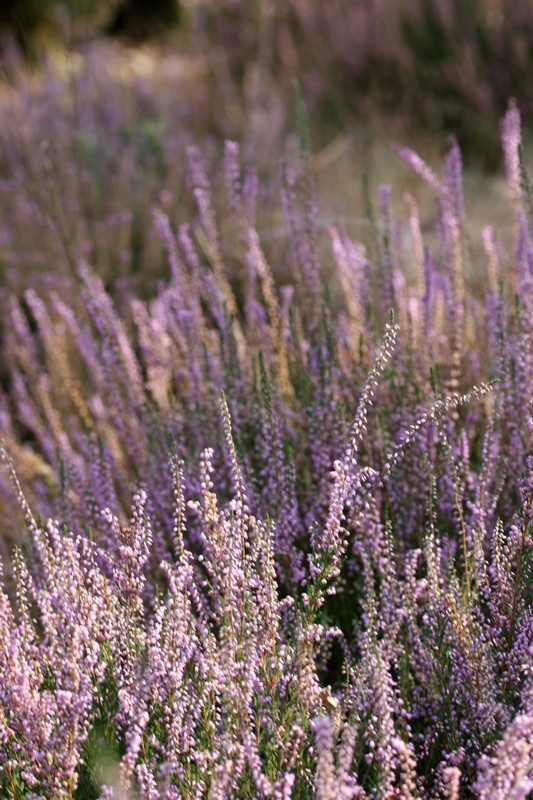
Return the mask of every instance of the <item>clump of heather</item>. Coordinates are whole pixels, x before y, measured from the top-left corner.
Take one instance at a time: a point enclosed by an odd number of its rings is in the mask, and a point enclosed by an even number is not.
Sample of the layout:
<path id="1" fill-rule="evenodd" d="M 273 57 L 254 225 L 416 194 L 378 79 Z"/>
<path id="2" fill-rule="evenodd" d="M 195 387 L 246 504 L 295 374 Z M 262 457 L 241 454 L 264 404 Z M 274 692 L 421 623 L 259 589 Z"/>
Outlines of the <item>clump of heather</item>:
<path id="1" fill-rule="evenodd" d="M 263 196 L 261 229 L 269 229 L 273 212 L 267 195 L 277 196 L 264 177 L 271 164 L 263 153 L 280 150 L 287 119 L 279 94 L 274 92 L 267 136 L 253 114 L 246 126 L 230 87 L 224 87 L 225 102 L 213 114 L 206 55 L 190 55 L 190 46 L 158 55 L 152 50 L 133 50 L 102 39 L 62 54 L 53 50 L 36 75 L 15 67 L 9 81 L 0 73 L 0 277 L 2 284 L 19 294 L 25 286 L 22 277 L 34 272 L 32 280 L 46 285 L 51 273 L 63 275 L 66 283 L 75 271 L 74 248 L 85 256 L 116 298 L 124 295 L 127 286 L 144 298 L 152 294 L 157 281 L 168 274 L 163 240 L 152 223 L 155 207 L 165 213 L 173 227 L 192 218 L 194 210 L 193 174 L 187 174 L 186 147 L 201 141 L 202 156 L 209 163 L 219 159 L 218 141 L 239 136 L 248 159 L 263 171 L 261 190 Z M 234 208 L 228 203 L 217 173 L 211 183 L 223 227 Z M 68 296 L 72 290 L 55 285 L 57 290 Z"/>
<path id="2" fill-rule="evenodd" d="M 323 291 L 323 245 L 317 232 L 317 204 L 304 129 L 299 162 L 281 168 L 281 196 L 289 233 L 283 268 L 293 282 L 279 287 L 257 229 L 259 180 L 253 169 L 243 170 L 237 143 L 226 143 L 223 169 L 230 225 L 220 226 L 209 173 L 196 146 L 188 147 L 188 184 L 197 209 L 192 221 L 175 226 L 160 203 L 152 208 L 153 231 L 167 251 L 169 276 L 150 298 L 113 299 L 82 248 L 64 242 L 74 273 L 70 294 L 54 283 L 9 297 L 0 409 L 3 435 L 2 511 L 3 587 L 0 597 L 0 786 L 4 797 L 21 798 L 296 798 L 527 798 L 533 786 L 533 617 L 530 593 L 533 501 L 532 314 L 530 183 L 520 157 L 520 113 L 512 104 L 501 126 L 516 249 L 508 257 L 494 229 L 483 230 L 487 278 L 484 296 L 470 292 L 471 248 L 462 191 L 460 150 L 452 144 L 439 177 L 410 149 L 396 150 L 435 192 L 437 247 L 424 245 L 416 202 L 407 197 L 405 218 L 395 215 L 389 186 L 380 187 L 376 210 L 369 195 L 370 246 L 352 241 L 340 226 L 330 228 L 332 257 L 344 299 L 339 308 Z"/>

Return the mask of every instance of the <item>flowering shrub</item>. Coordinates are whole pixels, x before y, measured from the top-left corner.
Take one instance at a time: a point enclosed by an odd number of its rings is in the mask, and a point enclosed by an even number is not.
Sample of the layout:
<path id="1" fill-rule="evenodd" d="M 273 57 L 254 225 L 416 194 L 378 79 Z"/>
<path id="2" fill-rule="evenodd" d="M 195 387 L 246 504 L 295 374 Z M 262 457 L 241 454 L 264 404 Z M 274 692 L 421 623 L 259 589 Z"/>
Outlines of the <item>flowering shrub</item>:
<path id="1" fill-rule="evenodd" d="M 512 104 L 501 127 L 517 243 L 511 260 L 492 229 L 483 231 L 488 276 L 484 298 L 467 292 L 470 263 L 459 148 L 453 144 L 439 178 L 409 149 L 397 151 L 436 192 L 438 251 L 424 247 L 416 203 L 407 197 L 407 220 L 395 217 L 389 187 L 379 187 L 379 211 L 368 208 L 373 243 L 366 249 L 334 225 L 329 236 L 345 303 L 337 310 L 323 293 L 316 204 L 305 136 L 299 165 L 281 167 L 281 196 L 290 237 L 283 267 L 294 283 L 278 287 L 257 231 L 257 173 L 241 168 L 237 144 L 226 143 L 224 169 L 229 225 L 219 227 L 210 182 L 198 148 L 188 147 L 188 180 L 197 211 L 192 223 L 174 228 L 162 207 L 153 208 L 153 226 L 167 252 L 170 276 L 149 299 L 131 298 L 118 307 L 74 240 L 62 240 L 78 281 L 69 298 L 60 280 L 9 298 L 0 407 L 3 437 L 2 517 L 4 560 L 0 612 L 0 788 L 8 798 L 306 798 L 526 798 L 533 788 L 533 618 L 531 602 L 533 303 L 529 182 L 519 160 L 520 118 Z"/>

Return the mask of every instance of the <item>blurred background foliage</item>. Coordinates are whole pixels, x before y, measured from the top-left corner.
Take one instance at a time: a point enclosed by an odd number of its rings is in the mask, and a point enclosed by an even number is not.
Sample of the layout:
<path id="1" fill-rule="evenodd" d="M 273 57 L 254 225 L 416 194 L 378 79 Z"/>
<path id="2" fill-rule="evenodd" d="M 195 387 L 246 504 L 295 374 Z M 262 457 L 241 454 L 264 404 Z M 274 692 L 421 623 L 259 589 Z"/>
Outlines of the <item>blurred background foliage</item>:
<path id="1" fill-rule="evenodd" d="M 483 168 L 495 168 L 499 158 L 498 124 L 511 96 L 516 98 L 527 124 L 533 110 L 533 85 L 530 79 L 533 62 L 533 3 L 529 0 L 329 0 L 325 3 L 309 0 L 94 0 L 4 0 L 0 5 L 0 29 L 15 39 L 28 59 L 38 60 L 44 49 L 58 43 L 78 47 L 86 40 L 103 35 L 118 36 L 131 46 L 149 39 L 179 47 L 181 52 L 206 55 L 212 82 L 228 96 L 249 98 L 262 82 L 263 91 L 279 92 L 290 102 L 294 77 L 298 77 L 314 119 L 319 121 L 319 136 L 327 137 L 350 122 L 363 120 L 384 131 L 393 130 L 397 137 L 416 131 L 457 135 L 465 156 Z"/>
<path id="2" fill-rule="evenodd" d="M 174 226 L 196 219 L 186 163 L 187 146 L 197 144 L 205 158 L 222 236 L 223 255 L 232 278 L 243 271 L 222 179 L 223 141 L 238 141 L 244 170 L 258 169 L 258 230 L 279 283 L 288 279 L 275 268 L 285 261 L 285 221 L 279 198 L 279 159 L 297 164 L 299 139 L 295 135 L 294 80 L 301 85 L 310 118 L 313 169 L 320 206 L 317 221 L 326 275 L 333 274 L 327 231 L 331 223 L 342 224 L 350 237 L 369 245 L 369 230 L 362 176 L 374 192 L 382 182 L 396 187 L 392 199 L 397 214 L 405 214 L 401 194 L 406 191 L 418 204 L 423 232 L 434 245 L 435 212 L 432 190 L 389 149 L 391 139 L 413 148 L 438 172 L 452 136 L 458 137 L 466 167 L 464 177 L 473 280 L 483 283 L 481 225 L 500 229 L 503 245 L 512 247 L 512 229 L 498 127 L 512 96 L 522 112 L 525 165 L 533 158 L 529 123 L 533 116 L 533 0 L 263 0 L 0 0 L 0 314 L 9 290 L 18 292 L 29 276 L 53 271 L 72 276 L 72 252 L 82 249 L 117 296 L 123 296 L 125 284 L 147 296 L 169 269 L 163 247 L 154 231 L 153 208 L 162 208 Z"/>

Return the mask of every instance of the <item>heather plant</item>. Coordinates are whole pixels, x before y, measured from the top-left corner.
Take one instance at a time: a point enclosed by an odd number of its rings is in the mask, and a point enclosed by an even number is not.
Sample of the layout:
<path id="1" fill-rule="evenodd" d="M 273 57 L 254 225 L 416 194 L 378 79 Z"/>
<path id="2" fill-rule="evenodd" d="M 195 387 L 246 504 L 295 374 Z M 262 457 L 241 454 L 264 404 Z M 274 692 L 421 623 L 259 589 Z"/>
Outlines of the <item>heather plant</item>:
<path id="1" fill-rule="evenodd" d="M 321 236 L 303 112 L 300 108 L 300 157 L 280 169 L 281 199 L 289 233 L 281 267 L 292 283 L 279 286 L 258 229 L 260 180 L 254 168 L 243 169 L 238 144 L 226 143 L 223 168 L 227 213 L 221 226 L 209 169 L 196 145 L 187 147 L 187 183 L 196 208 L 189 222 L 174 223 L 159 201 L 151 206 L 151 226 L 168 258 L 167 275 L 148 296 L 112 296 L 76 238 L 60 240 L 73 275 L 8 295 L 0 408 L 3 438 L 2 507 L 3 587 L 0 598 L 0 788 L 8 798 L 301 798 L 525 798 L 531 793 L 533 616 L 531 611 L 532 409 L 530 186 L 520 150 L 519 110 L 511 103 L 501 128 L 516 249 L 508 257 L 494 229 L 483 230 L 487 267 L 486 294 L 478 297 L 468 292 L 471 253 L 459 146 L 452 142 L 439 177 L 407 147 L 396 151 L 435 192 L 437 249 L 424 244 L 416 201 L 407 197 L 405 218 L 395 215 L 390 187 L 379 187 L 377 208 L 368 190 L 369 246 L 353 241 L 340 225 L 330 227 L 331 255 L 345 299 L 338 308 L 324 291 Z"/>
<path id="2" fill-rule="evenodd" d="M 20 273 L 55 272 L 73 276 L 73 248 L 77 248 L 98 263 L 97 273 L 112 285 L 116 282 L 135 283 L 140 292 L 163 275 L 164 250 L 152 227 L 152 207 L 161 207 L 174 222 L 178 208 L 192 212 L 184 172 L 186 146 L 201 137 L 207 158 L 213 149 L 204 133 L 207 126 L 205 90 L 197 90 L 199 66 L 187 66 L 169 56 L 164 62 L 164 69 L 158 71 L 149 55 L 134 57 L 109 42 L 99 42 L 69 53 L 52 52 L 39 73 L 32 76 L 19 65 L 13 65 L 13 79 L 4 83 L 0 95 L 0 205 L 2 213 L 0 244 L 0 272 L 3 284 L 16 288 Z M 140 266 L 148 261 L 152 265 L 149 272 Z"/>

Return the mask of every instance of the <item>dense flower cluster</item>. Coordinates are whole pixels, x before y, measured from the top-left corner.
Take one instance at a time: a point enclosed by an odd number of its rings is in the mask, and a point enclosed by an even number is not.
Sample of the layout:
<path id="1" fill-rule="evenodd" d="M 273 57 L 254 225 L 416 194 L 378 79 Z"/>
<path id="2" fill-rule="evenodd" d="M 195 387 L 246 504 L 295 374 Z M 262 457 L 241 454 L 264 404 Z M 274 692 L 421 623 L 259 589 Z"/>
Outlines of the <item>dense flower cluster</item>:
<path id="1" fill-rule="evenodd" d="M 10 298 L 3 332 L 5 363 L 0 399 L 4 468 L 1 476 L 3 569 L 0 605 L 0 792 L 11 800 L 234 798 L 481 798 L 487 800 L 527 797 L 533 786 L 533 613 L 531 599 L 533 296 L 529 185 L 519 157 L 520 120 L 512 104 L 501 128 L 515 231 L 515 253 L 509 258 L 493 229 L 483 231 L 488 279 L 484 297 L 469 291 L 470 244 L 461 186 L 461 155 L 453 143 L 440 178 L 409 149 L 398 152 L 435 191 L 437 248 L 424 247 L 416 202 L 408 197 L 406 220 L 395 216 L 389 187 L 379 189 L 379 214 L 368 208 L 372 239 L 368 246 L 352 241 L 341 227 L 331 227 L 331 245 L 345 302 L 337 309 L 323 294 L 314 187 L 304 140 L 299 165 L 282 165 L 281 190 L 290 239 L 283 266 L 294 282 L 279 288 L 257 230 L 258 174 L 241 170 L 238 145 L 230 141 L 225 150 L 226 215 L 220 208 L 199 149 L 187 148 L 189 185 L 198 210 L 192 222 L 176 228 L 160 203 L 153 208 L 153 230 L 167 250 L 170 275 L 150 297 L 112 298 L 77 239 L 62 241 L 76 278 L 67 301 L 62 281 Z"/>

